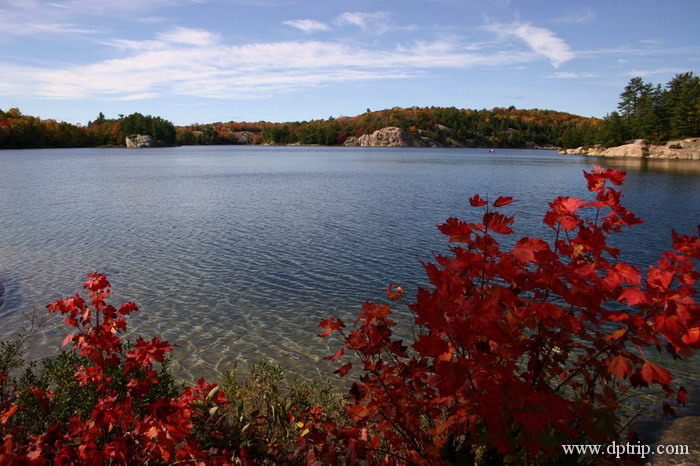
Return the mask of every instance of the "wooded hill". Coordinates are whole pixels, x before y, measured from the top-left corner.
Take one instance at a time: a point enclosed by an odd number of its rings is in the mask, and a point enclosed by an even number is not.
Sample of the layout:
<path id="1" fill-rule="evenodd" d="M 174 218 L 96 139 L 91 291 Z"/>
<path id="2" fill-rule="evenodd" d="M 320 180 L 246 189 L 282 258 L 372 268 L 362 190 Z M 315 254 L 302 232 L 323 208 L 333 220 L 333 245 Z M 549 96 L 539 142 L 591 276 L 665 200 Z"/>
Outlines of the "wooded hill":
<path id="1" fill-rule="evenodd" d="M 134 134 L 146 134 L 150 135 L 164 145 L 170 145 L 175 144 L 176 130 L 172 123 L 159 117 L 145 116 L 139 113 L 134 113 L 128 116 L 120 115 L 118 119 L 106 119 L 101 112 L 97 119 L 86 126 L 75 125 L 64 122 L 58 122 L 54 120 L 45 120 L 32 116 L 23 115 L 19 109 L 12 108 L 5 112 L 0 109 L 0 149 L 19 148 L 58 148 L 79 147 L 124 146 L 125 137 Z"/>
<path id="2" fill-rule="evenodd" d="M 558 145 L 566 131 L 572 128 L 599 126 L 600 120 L 555 111 L 535 109 L 525 110 L 513 107 L 477 110 L 431 107 L 395 108 L 368 112 L 358 116 L 285 123 L 271 123 L 267 122 L 245 123 L 236 122 L 195 125 L 177 128 L 177 142 L 181 144 L 235 144 L 243 131 L 253 133 L 253 143 L 279 144 L 299 144 L 342 145 L 348 137 L 369 134 L 379 129 L 392 126 L 402 128 L 412 135 L 427 137 L 444 146 L 461 145 L 467 147 L 501 147 L 520 148 L 536 146 Z"/>
<path id="3" fill-rule="evenodd" d="M 340 145 L 350 136 L 360 136 L 388 126 L 399 127 L 413 134 L 430 137 L 441 145 L 452 145 L 447 139 L 468 147 L 520 147 L 558 145 L 567 130 L 600 125 L 600 120 L 548 110 L 524 110 L 513 107 L 487 110 L 469 110 L 453 108 L 396 108 L 365 113 L 359 116 L 287 123 L 257 122 L 234 122 L 176 127 L 159 117 L 146 116 L 136 113 L 116 119 L 107 119 L 101 114 L 85 127 L 23 115 L 15 108 L 0 113 L 0 148 L 78 147 L 123 146 L 125 136 L 138 133 L 150 135 L 164 144 L 190 145 L 201 144 L 296 144 Z"/>
<path id="4" fill-rule="evenodd" d="M 505 108 L 475 110 L 433 107 L 394 108 L 377 111 L 368 110 L 361 115 L 308 121 L 277 123 L 263 121 L 198 124 L 177 127 L 162 118 L 136 113 L 109 120 L 102 113 L 85 127 L 23 115 L 16 107 L 0 114 L 0 148 L 78 147 L 123 146 L 127 135 L 138 134 L 150 135 L 162 145 L 228 144 L 297 144 L 342 145 L 348 137 L 358 137 L 386 127 L 398 127 L 419 138 L 426 139 L 439 146 L 490 147 L 520 148 L 550 146 L 569 148 L 597 144 L 609 147 L 619 145 L 630 139 L 645 139 L 653 143 L 673 139 L 700 136 L 700 79 L 691 72 L 678 74 L 664 86 L 645 83 L 641 77 L 633 78 L 621 93 L 617 111 L 606 115 L 604 119 L 590 118 L 550 110 Z"/>

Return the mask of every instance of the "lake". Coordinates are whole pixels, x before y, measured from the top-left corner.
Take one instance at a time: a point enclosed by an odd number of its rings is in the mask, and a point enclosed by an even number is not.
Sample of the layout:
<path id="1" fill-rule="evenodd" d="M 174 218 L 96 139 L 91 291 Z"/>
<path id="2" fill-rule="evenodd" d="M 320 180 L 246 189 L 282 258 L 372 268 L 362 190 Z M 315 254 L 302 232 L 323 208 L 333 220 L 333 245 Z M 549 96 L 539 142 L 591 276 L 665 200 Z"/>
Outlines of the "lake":
<path id="1" fill-rule="evenodd" d="M 642 267 L 656 261 L 661 251 L 670 247 L 671 227 L 687 234 L 700 222 L 700 166 L 697 162 L 605 160 L 560 155 L 552 151 L 455 149 L 212 146 L 147 149 L 83 149 L 0 151 L 0 278 L 4 291 L 0 303 L 0 338 L 9 338 L 25 326 L 31 311 L 44 315 L 46 304 L 79 291 L 88 271 L 107 273 L 117 301 L 134 300 L 142 309 L 129 320 L 133 334 L 162 337 L 179 346 L 174 353 L 176 371 L 190 381 L 201 376 L 214 379 L 235 366 L 268 359 L 284 364 L 292 374 L 307 377 L 329 376 L 333 367 L 320 358 L 336 351 L 337 344 L 316 338 L 318 320 L 334 315 L 352 320 L 364 300 L 385 301 L 383 291 L 389 282 L 400 282 L 411 296 L 426 279 L 420 262 L 448 249 L 446 240 L 435 227 L 450 216 L 475 219 L 476 211 L 468 207 L 468 198 L 476 192 L 491 199 L 510 194 L 519 202 L 506 209 L 516 213 L 516 234 L 553 236 L 541 222 L 548 202 L 560 195 L 588 196 L 582 172 L 596 162 L 628 170 L 624 203 L 647 222 L 619 236 L 615 243 L 623 247 L 623 259 Z M 29 357 L 36 358 L 54 354 L 66 332 L 56 315 L 45 324 L 30 346 Z M 676 369 L 687 384 L 698 385 L 698 358 L 691 366 Z"/>

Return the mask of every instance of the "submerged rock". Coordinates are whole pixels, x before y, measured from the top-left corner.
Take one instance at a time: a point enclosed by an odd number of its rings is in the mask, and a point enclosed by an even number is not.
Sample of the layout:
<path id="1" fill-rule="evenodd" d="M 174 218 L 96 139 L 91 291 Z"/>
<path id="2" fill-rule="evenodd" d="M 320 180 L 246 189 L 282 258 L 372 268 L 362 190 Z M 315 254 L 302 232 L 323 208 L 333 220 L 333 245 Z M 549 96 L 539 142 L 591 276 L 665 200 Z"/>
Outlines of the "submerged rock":
<path id="1" fill-rule="evenodd" d="M 654 454 L 646 465 L 662 466 L 679 465 L 688 466 L 700 464 L 700 416 L 686 416 L 675 420 L 668 428 L 664 430 L 656 443 L 652 447 L 652 452 L 657 453 L 657 447 L 661 447 L 666 450 L 666 454 Z M 688 454 L 680 450 L 676 452 L 676 447 L 687 448 Z"/>

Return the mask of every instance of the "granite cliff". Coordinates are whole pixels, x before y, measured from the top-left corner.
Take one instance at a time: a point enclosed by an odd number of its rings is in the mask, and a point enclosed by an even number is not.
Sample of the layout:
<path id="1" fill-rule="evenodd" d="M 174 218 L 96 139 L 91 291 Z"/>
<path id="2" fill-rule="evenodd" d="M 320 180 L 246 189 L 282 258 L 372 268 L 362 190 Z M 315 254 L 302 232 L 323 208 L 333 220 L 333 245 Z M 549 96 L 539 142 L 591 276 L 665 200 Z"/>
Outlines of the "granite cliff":
<path id="1" fill-rule="evenodd" d="M 648 144 L 644 139 L 638 139 L 626 144 L 619 146 L 607 148 L 598 145 L 592 146 L 584 146 L 573 149 L 563 149 L 558 152 L 563 154 L 608 157 L 629 157 L 659 159 L 700 160 L 700 138 L 686 138 L 688 139 L 670 141 L 662 145 L 658 145 Z"/>
<path id="2" fill-rule="evenodd" d="M 153 137 L 149 135 L 137 134 L 136 134 L 125 137 L 125 144 L 127 148 L 139 148 L 154 147 L 158 145 L 157 141 Z"/>

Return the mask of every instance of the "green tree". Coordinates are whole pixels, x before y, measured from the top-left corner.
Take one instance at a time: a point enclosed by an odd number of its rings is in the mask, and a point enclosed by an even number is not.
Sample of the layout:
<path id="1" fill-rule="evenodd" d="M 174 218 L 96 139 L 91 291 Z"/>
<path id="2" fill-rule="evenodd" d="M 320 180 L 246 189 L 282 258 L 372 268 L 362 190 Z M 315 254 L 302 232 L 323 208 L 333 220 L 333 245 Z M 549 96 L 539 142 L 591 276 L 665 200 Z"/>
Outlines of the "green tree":
<path id="1" fill-rule="evenodd" d="M 678 138 L 696 136 L 700 133 L 700 79 L 691 72 L 678 74 L 671 80 L 666 85 L 667 90 L 663 100 L 663 105 L 668 116 L 669 136 L 672 138 Z"/>
<path id="2" fill-rule="evenodd" d="M 608 147 L 620 145 L 630 138 L 629 132 L 626 123 L 618 112 L 612 112 L 604 117 L 599 136 L 599 142 L 603 145 Z"/>
<path id="3" fill-rule="evenodd" d="M 645 136 L 645 131 L 649 131 L 654 124 L 654 118 L 653 99 L 654 89 L 653 85 L 649 83 L 645 83 L 641 77 L 636 77 L 631 79 L 620 95 L 620 100 L 618 107 L 621 116 L 627 123 L 632 137 L 637 138 L 641 138 Z"/>

